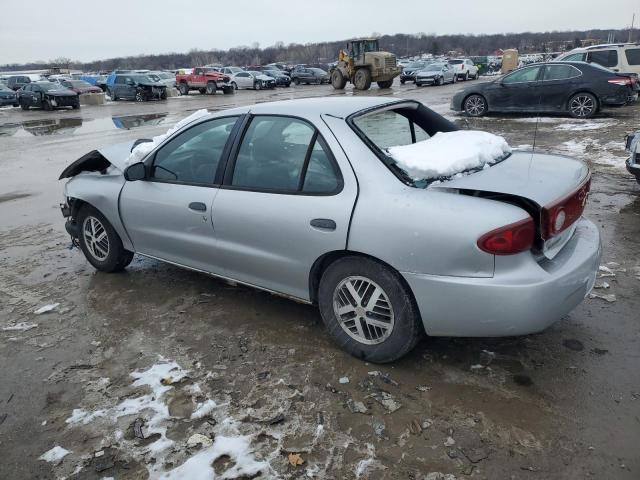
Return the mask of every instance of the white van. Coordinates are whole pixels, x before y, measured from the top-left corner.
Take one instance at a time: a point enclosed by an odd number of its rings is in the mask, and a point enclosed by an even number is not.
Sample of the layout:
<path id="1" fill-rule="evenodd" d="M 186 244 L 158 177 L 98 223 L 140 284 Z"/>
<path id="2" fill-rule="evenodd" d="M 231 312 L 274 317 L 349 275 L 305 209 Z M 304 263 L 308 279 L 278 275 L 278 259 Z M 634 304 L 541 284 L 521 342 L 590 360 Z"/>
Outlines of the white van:
<path id="1" fill-rule="evenodd" d="M 599 45 L 581 48 L 577 48 L 559 56 L 554 60 L 571 61 L 584 61 L 590 63 L 596 63 L 617 72 L 624 73 L 633 73 L 640 74 L 640 43 L 625 43 L 621 44 L 615 44 Z"/>

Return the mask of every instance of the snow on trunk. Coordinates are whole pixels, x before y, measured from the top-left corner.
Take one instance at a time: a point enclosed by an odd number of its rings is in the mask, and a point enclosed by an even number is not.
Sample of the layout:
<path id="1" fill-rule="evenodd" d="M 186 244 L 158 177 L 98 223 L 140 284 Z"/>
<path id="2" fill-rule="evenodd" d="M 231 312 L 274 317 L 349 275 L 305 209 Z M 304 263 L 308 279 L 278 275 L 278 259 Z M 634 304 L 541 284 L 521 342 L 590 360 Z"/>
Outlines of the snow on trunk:
<path id="1" fill-rule="evenodd" d="M 138 145 L 133 149 L 129 157 L 125 163 L 128 166 L 141 161 L 144 157 L 154 149 L 167 138 L 185 126 L 205 116 L 209 113 L 206 109 L 202 109 L 195 112 L 189 116 L 181 120 L 165 133 L 154 137 L 151 142 L 145 142 Z"/>
<path id="2" fill-rule="evenodd" d="M 480 131 L 461 130 L 450 132 L 439 132 L 429 139 L 412 144 L 388 148 L 388 153 L 407 174 L 415 179 L 433 179 L 443 177 L 449 177 L 470 169 L 487 167 L 510 153 L 511 149 L 503 137 Z"/>

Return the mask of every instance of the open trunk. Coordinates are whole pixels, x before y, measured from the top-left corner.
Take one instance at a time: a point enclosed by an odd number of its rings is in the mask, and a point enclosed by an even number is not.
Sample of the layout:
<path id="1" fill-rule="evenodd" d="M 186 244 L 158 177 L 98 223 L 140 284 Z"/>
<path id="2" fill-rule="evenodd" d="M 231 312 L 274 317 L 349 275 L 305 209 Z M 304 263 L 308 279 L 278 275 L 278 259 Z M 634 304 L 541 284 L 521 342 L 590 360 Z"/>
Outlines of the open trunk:
<path id="1" fill-rule="evenodd" d="M 580 218 L 585 207 L 590 185 L 590 172 L 585 164 L 575 159 L 554 155 L 514 152 L 509 158 L 489 168 L 472 174 L 431 186 L 428 188 L 460 192 L 458 193 L 515 204 L 528 212 L 534 220 L 536 228 L 535 247 L 551 259 L 557 253 L 571 236 L 575 222 Z"/>

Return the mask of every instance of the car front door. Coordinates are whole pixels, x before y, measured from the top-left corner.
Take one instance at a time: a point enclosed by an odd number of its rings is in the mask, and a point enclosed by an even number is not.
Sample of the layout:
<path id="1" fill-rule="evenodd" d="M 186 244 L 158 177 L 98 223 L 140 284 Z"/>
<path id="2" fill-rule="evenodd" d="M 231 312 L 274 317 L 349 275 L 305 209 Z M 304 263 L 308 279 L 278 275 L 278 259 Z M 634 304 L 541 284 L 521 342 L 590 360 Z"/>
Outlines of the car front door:
<path id="1" fill-rule="evenodd" d="M 124 225 L 137 253 L 161 259 L 208 272 L 220 273 L 220 260 L 215 247 L 215 234 L 212 222 L 211 210 L 221 177 L 222 160 L 227 151 L 227 142 L 239 117 L 224 117 L 203 122 L 188 128 L 164 144 L 145 160 L 148 174 L 145 180 L 125 182 L 120 199 L 120 212 Z"/>
<path id="2" fill-rule="evenodd" d="M 325 253 L 345 249 L 350 218 L 357 194 L 357 184 L 352 170 L 340 146 L 324 124 L 316 126 L 302 119 L 283 116 L 258 115 L 251 118 L 244 134 L 239 139 L 225 173 L 224 184 L 214 202 L 213 222 L 217 241 L 217 249 L 224 262 L 225 275 L 235 280 L 302 299 L 309 300 L 309 276 L 314 262 Z"/>
<path id="3" fill-rule="evenodd" d="M 565 111 L 569 97 L 574 90 L 575 92 L 575 87 L 580 81 L 582 73 L 579 69 L 567 64 L 551 64 L 545 66 L 542 79 L 540 83 L 540 98 L 539 102 L 541 110 L 550 111 Z"/>
<path id="4" fill-rule="evenodd" d="M 519 69 L 507 75 L 502 79 L 495 82 L 486 90 L 490 110 L 509 111 L 533 111 L 538 110 L 538 104 L 540 103 L 539 80 L 541 66 L 537 65 Z"/>

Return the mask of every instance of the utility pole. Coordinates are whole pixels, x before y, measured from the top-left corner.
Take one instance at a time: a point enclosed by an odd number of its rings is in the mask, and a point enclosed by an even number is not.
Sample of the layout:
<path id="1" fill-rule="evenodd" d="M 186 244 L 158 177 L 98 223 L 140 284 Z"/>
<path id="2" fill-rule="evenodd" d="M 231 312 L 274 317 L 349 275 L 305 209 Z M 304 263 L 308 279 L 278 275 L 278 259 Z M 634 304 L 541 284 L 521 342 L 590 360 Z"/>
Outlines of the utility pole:
<path id="1" fill-rule="evenodd" d="M 634 27 L 635 17 L 635 13 L 633 13 L 632 18 L 631 26 L 629 30 L 629 35 L 628 42 L 631 43 L 632 41 L 632 35 Z"/>

